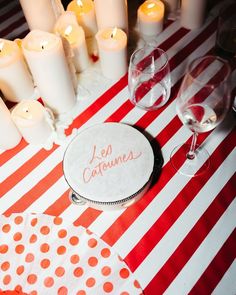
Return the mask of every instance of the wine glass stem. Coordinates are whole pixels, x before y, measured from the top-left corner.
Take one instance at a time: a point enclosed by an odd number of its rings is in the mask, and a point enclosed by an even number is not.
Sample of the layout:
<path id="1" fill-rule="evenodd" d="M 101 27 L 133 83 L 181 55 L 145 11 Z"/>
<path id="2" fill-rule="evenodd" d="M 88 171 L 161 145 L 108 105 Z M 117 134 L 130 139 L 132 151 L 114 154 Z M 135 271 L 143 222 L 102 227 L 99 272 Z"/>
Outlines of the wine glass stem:
<path id="1" fill-rule="evenodd" d="M 194 132 L 192 138 L 190 149 L 186 156 L 187 156 L 187 159 L 192 160 L 194 159 L 196 155 L 195 152 L 197 140 L 198 133 L 196 132 Z"/>

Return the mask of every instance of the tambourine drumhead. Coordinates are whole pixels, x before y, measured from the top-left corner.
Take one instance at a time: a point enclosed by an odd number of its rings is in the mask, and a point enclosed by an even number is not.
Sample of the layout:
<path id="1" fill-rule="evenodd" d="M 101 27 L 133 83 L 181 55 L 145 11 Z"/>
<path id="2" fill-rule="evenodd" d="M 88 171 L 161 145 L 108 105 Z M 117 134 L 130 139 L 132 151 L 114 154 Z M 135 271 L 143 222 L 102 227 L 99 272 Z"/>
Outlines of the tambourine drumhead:
<path id="1" fill-rule="evenodd" d="M 65 178 L 72 190 L 79 196 L 85 200 L 94 203 L 108 204 L 119 203 L 130 198 L 135 197 L 150 181 L 152 175 L 154 163 L 154 156 L 152 148 L 146 137 L 140 132 L 134 128 L 128 125 L 119 123 L 102 123 L 93 126 L 79 133 L 72 141 L 69 145 L 65 153 L 63 163 L 63 167 Z"/>

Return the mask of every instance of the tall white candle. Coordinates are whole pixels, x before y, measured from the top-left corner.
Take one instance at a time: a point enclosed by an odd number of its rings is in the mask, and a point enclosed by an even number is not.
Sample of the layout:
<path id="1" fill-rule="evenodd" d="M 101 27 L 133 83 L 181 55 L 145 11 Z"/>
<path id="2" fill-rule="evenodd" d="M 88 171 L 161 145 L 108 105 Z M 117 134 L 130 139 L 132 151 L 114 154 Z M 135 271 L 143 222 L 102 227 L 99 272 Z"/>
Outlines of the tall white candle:
<path id="1" fill-rule="evenodd" d="M 55 26 L 55 32 L 59 34 L 62 38 L 66 39 L 70 46 L 73 51 L 73 59 L 75 67 L 77 72 L 81 72 L 87 68 L 88 68 L 89 64 L 90 64 L 88 52 L 86 43 L 85 39 L 85 35 L 83 29 L 78 25 L 75 14 L 69 11 L 62 14 L 57 21 L 56 25 Z"/>
<path id="2" fill-rule="evenodd" d="M 112 79 L 117 79 L 123 76 L 127 71 L 127 35 L 123 30 L 115 28 L 108 28 L 100 30 L 97 32 L 96 37 L 98 43 L 99 53 L 99 57 L 100 59 L 102 72 L 105 77 Z"/>
<path id="3" fill-rule="evenodd" d="M 71 109 L 76 104 L 76 98 L 68 65 L 63 48 L 62 41 L 60 37 L 50 33 L 37 30 L 32 30 L 25 38 L 22 43 L 23 51 L 38 89 L 44 102 L 57 114 L 64 113 Z"/>
<path id="4" fill-rule="evenodd" d="M 34 86 L 32 78 L 29 72 L 22 53 L 18 46 L 15 42 L 3 39 L 0 39 L 0 88 L 5 98 L 10 101 L 17 102 L 23 99 L 28 99 L 32 97 L 34 92 Z"/>
<path id="5" fill-rule="evenodd" d="M 123 30 L 128 34 L 128 13 L 127 0 L 94 0 L 96 16 L 97 21 L 98 29 L 109 28 L 117 27 Z"/>
<path id="6" fill-rule="evenodd" d="M 46 142 L 46 141 L 51 135 L 54 129 L 53 126 L 53 121 L 46 109 L 42 105 L 41 103 L 36 100 L 23 100 L 15 106 L 11 114 L 12 119 L 20 131 L 23 137 L 28 143 L 37 144 L 42 144 Z"/>
<path id="7" fill-rule="evenodd" d="M 160 33 L 163 29 L 163 23 L 165 6 L 164 5 L 160 0 L 148 0 L 143 3 L 143 4 L 139 6 L 138 11 L 138 24 L 140 33 L 147 36 L 154 36 Z"/>
<path id="8" fill-rule="evenodd" d="M 204 21 L 205 16 L 206 0 L 197 0 L 199 1 L 193 0 L 182 0 L 181 9 L 181 15 L 180 19 L 181 23 L 182 26 L 188 29 L 196 29 L 201 27 Z"/>
<path id="9" fill-rule="evenodd" d="M 30 30 L 34 30 L 36 29 L 45 31 L 52 32 L 56 21 L 59 16 L 64 10 L 63 5 L 62 5 L 60 0 L 36 0 L 38 1 L 32 0 L 20 0 L 20 3 Z"/>
<path id="10" fill-rule="evenodd" d="M 1 133 L 0 140 L 0 148 L 6 150 L 10 149 L 16 146 L 21 140 L 22 136 L 13 122 L 11 118 L 10 112 L 9 110 L 1 98 L 0 99 L 0 135 Z"/>
<path id="11" fill-rule="evenodd" d="M 74 0 L 69 3 L 69 4 L 67 8 L 68 11 L 70 11 L 74 12 L 77 18 L 78 24 L 84 29 L 85 35 L 86 37 L 90 37 L 95 35 L 97 31 L 97 26 L 95 14 L 94 4 L 92 0 Z"/>

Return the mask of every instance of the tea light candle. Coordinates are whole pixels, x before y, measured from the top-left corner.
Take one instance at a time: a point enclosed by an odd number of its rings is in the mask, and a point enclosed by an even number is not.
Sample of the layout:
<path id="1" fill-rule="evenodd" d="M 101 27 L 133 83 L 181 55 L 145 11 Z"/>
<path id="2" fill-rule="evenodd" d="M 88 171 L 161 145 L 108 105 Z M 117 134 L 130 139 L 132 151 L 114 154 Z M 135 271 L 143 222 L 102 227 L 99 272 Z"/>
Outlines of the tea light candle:
<path id="1" fill-rule="evenodd" d="M 0 99 L 0 135 L 1 133 L 0 140 L 0 148 L 6 150 L 10 149 L 16 146 L 21 140 L 22 136 L 13 122 L 11 118 L 10 112 L 9 110 L 1 98 Z"/>
<path id="2" fill-rule="evenodd" d="M 33 30 L 26 36 L 22 42 L 23 51 L 36 84 L 43 100 L 56 114 L 64 113 L 72 109 L 76 102 L 76 98 L 71 77 L 71 75 L 65 55 L 63 48 L 62 41 L 60 37 L 50 33 L 37 30 Z"/>
<path id="3" fill-rule="evenodd" d="M 138 9 L 138 23 L 139 29 L 141 34 L 148 36 L 154 36 L 158 34 L 163 30 L 163 26 L 164 12 L 165 8 L 163 2 L 162 2 L 158 0 L 146 0 Z"/>
<path id="4" fill-rule="evenodd" d="M 105 77 L 112 79 L 116 79 L 122 77 L 127 71 L 127 35 L 123 30 L 115 28 L 114 29 L 110 28 L 106 28 L 98 31 L 96 35 L 98 46 L 102 72 Z"/>
<path id="5" fill-rule="evenodd" d="M 97 21 L 98 29 L 111 28 L 117 27 L 121 29 L 126 32 L 127 35 L 128 33 L 128 13 L 127 0 L 94 0 L 96 16 Z"/>
<path id="6" fill-rule="evenodd" d="M 5 98 L 10 101 L 17 102 L 23 99 L 27 99 L 32 97 L 34 93 L 34 86 L 31 75 L 28 70 L 28 69 L 24 60 L 23 54 L 18 46 L 15 42 L 3 39 L 0 39 L 0 88 Z"/>
<path id="7" fill-rule="evenodd" d="M 92 0 L 72 0 L 67 7 L 67 11 L 71 11 L 74 12 L 77 18 L 78 24 L 84 29 L 85 35 L 86 37 L 90 37 L 95 35 L 97 31 L 97 26 L 95 14 L 94 4 Z"/>
<path id="8" fill-rule="evenodd" d="M 56 21 L 59 16 L 64 10 L 63 6 L 60 0 L 36 0 L 38 1 L 32 0 L 20 0 L 20 3 L 30 30 L 34 30 L 36 29 L 45 31 L 52 32 Z"/>
<path id="9" fill-rule="evenodd" d="M 42 105 L 41 103 L 36 100 L 23 100 L 15 106 L 11 114 L 12 119 L 18 128 L 26 142 L 34 144 L 42 144 L 46 142 L 46 141 L 51 135 L 54 129 L 53 126 L 53 121 L 46 109 Z"/>
<path id="10" fill-rule="evenodd" d="M 191 0 L 182 0 L 180 21 L 182 26 L 188 29 L 196 29 L 201 27 L 204 21 L 206 4 L 206 0 L 197 0 L 199 1 Z"/>
<path id="11" fill-rule="evenodd" d="M 73 52 L 73 59 L 75 67 L 77 72 L 81 72 L 87 68 L 90 65 L 89 58 L 87 47 L 85 39 L 85 35 L 83 29 L 78 25 L 75 14 L 72 12 L 66 12 L 60 16 L 55 26 L 55 32 L 57 33 L 67 40 Z"/>

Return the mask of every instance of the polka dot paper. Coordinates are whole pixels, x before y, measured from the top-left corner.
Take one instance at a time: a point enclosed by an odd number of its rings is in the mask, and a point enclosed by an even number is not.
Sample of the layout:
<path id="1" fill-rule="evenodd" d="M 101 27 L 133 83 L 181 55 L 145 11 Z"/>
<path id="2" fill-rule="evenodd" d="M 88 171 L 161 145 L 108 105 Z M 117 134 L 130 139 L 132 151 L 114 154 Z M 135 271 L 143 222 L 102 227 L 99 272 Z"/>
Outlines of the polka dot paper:
<path id="1" fill-rule="evenodd" d="M 88 230 L 80 226 L 70 225 L 66 225 L 62 218 L 50 216 L 43 214 L 13 214 L 9 217 L 0 215 L 0 293 L 4 290 L 21 290 L 25 293 L 33 295 L 45 295 L 49 294 L 70 295 L 105 294 L 126 295 L 143 294 L 138 282 L 122 259 L 103 241 Z"/>

